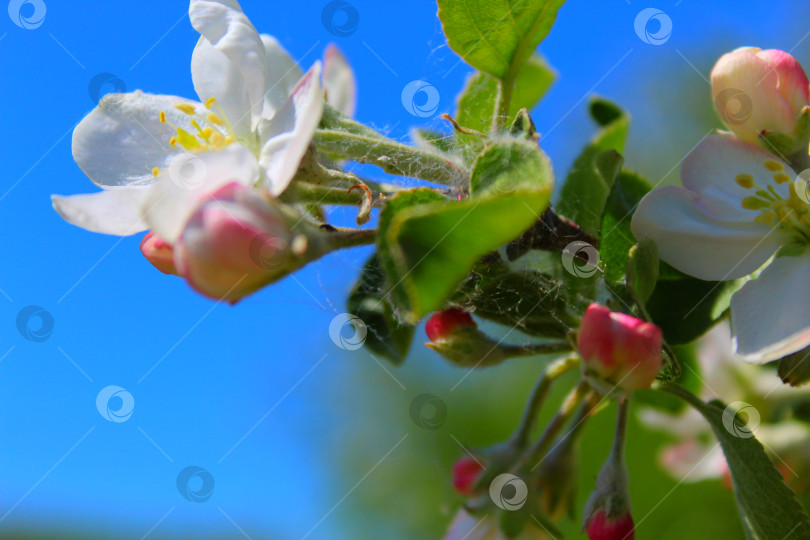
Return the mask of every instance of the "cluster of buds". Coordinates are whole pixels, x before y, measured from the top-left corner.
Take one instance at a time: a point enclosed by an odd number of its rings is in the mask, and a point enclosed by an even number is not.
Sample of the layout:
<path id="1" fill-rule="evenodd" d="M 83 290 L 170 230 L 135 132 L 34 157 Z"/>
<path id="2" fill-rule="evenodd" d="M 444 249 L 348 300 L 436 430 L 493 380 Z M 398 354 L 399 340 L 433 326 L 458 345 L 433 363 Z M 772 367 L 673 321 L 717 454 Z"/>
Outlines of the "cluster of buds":
<path id="1" fill-rule="evenodd" d="M 617 396 L 619 413 L 613 447 L 599 474 L 596 486 L 585 507 L 582 527 L 591 540 L 633 540 L 634 525 L 630 510 L 627 470 L 623 460 L 628 407 L 628 393 L 650 387 L 662 365 L 662 330 L 655 325 L 626 314 L 617 313 L 594 303 L 584 313 L 577 337 L 577 346 L 584 380 L 568 396 L 539 439 L 530 445 L 528 439 L 550 382 L 578 364 L 576 358 L 563 359 L 550 366 L 536 387 L 520 427 L 510 440 L 461 459 L 453 466 L 453 485 L 460 494 L 470 499 L 454 521 L 445 540 L 468 538 L 504 539 L 509 538 L 533 539 L 548 538 L 547 532 L 556 530 L 555 523 L 567 516 L 573 518 L 576 511 L 576 491 L 578 476 L 579 438 L 583 425 L 601 401 L 598 395 Z M 435 314 L 428 322 L 426 330 L 434 348 L 442 352 L 464 350 L 464 340 L 474 342 L 481 339 L 477 325 L 468 312 L 452 309 Z M 504 486 L 513 486 L 521 501 L 503 497 Z M 560 431 L 568 422 L 571 427 L 559 436 Z"/>

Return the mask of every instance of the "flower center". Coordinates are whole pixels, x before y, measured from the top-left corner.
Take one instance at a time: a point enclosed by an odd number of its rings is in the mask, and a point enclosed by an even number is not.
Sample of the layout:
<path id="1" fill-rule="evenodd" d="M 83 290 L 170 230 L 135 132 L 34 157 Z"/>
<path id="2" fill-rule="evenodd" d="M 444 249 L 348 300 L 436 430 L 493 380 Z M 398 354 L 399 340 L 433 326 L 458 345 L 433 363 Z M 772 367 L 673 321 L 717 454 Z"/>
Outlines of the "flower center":
<path id="1" fill-rule="evenodd" d="M 738 174 L 735 178 L 735 182 L 743 188 L 755 190 L 753 195 L 747 196 L 742 199 L 741 205 L 744 209 L 760 211 L 754 221 L 763 224 L 774 224 L 783 229 L 794 233 L 805 241 L 810 242 L 810 205 L 797 194 L 796 187 L 792 179 L 784 170 L 783 164 L 775 160 L 767 159 L 762 164 L 772 173 L 775 184 L 781 184 L 788 183 L 789 194 L 787 199 L 783 197 L 769 184 L 766 189 L 756 183 L 753 176 L 746 173 Z"/>
<path id="2" fill-rule="evenodd" d="M 187 150 L 195 153 L 213 150 L 221 150 L 237 140 L 236 135 L 231 124 L 221 108 L 212 96 L 205 104 L 205 108 L 201 113 L 197 110 L 196 106 L 188 103 L 175 104 L 175 108 L 190 117 L 190 123 L 197 132 L 191 133 L 181 127 L 170 124 L 175 129 L 177 134 L 168 143 L 175 149 L 178 144 Z M 165 112 L 161 112 L 160 117 L 161 123 L 167 123 Z M 212 111 L 215 106 L 217 112 Z"/>

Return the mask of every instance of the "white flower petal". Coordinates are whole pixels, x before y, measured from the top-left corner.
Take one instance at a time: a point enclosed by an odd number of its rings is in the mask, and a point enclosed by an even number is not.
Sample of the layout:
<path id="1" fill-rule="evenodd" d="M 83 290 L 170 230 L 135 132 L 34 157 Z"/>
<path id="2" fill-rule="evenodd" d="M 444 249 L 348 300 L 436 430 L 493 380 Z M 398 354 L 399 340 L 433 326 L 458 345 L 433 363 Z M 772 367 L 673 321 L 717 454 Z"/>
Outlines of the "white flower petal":
<path id="1" fill-rule="evenodd" d="M 263 42 L 255 28 L 244 13 L 236 0 L 191 0 L 189 14 L 192 26 L 218 50 L 226 56 L 240 73 L 251 104 L 252 117 L 258 120 L 264 107 L 266 87 L 268 76 L 268 65 Z"/>
<path id="2" fill-rule="evenodd" d="M 73 134 L 73 155 L 77 164 L 94 183 L 102 187 L 148 184 L 154 180 L 153 168 L 163 168 L 178 151 L 170 146 L 169 141 L 177 133 L 168 123 L 190 129 L 189 118 L 173 106 L 182 103 L 200 106 L 195 102 L 172 96 L 152 95 L 138 91 L 127 94 L 107 94 L 96 108 L 79 123 Z M 165 111 L 168 124 L 160 123 L 160 111 Z"/>
<path id="3" fill-rule="evenodd" d="M 264 122 L 261 126 L 261 140 L 266 141 L 263 145 L 259 162 L 264 170 L 266 187 L 273 196 L 278 196 L 285 190 L 297 172 L 302 159 L 308 148 L 322 116 L 324 107 L 323 92 L 320 82 L 321 63 L 317 61 L 298 83 L 292 94 L 284 105 L 269 122 Z"/>
<path id="4" fill-rule="evenodd" d="M 131 187 L 117 187 L 92 194 L 65 196 L 52 195 L 53 207 L 63 219 L 72 224 L 93 232 L 122 236 L 127 236 L 141 232 L 149 228 L 140 216 L 140 208 L 149 188 L 145 186 L 135 186 Z"/>
<path id="5" fill-rule="evenodd" d="M 356 105 L 357 88 L 354 74 L 347 60 L 338 47 L 331 43 L 326 50 L 324 60 L 323 82 L 326 93 L 327 104 L 348 116 L 354 116 Z"/>
<path id="6" fill-rule="evenodd" d="M 764 363 L 800 350 L 810 345 L 810 290 L 807 285 L 810 274 L 810 251 L 794 258 L 789 256 L 778 257 L 765 269 L 757 279 L 747 282 L 731 299 L 732 332 L 735 354 L 749 362 Z"/>
<path id="7" fill-rule="evenodd" d="M 789 182 L 780 184 L 774 181 L 775 172 L 766 168 L 764 164 L 768 160 L 780 163 L 791 180 L 795 179 L 796 174 L 789 166 L 759 146 L 741 140 L 730 133 L 720 133 L 707 136 L 694 148 L 684 160 L 681 170 L 681 174 L 683 186 L 699 195 L 696 204 L 706 212 L 722 220 L 733 221 L 752 221 L 760 211 L 743 209 L 741 203 L 743 198 L 754 194 L 755 189 L 745 189 L 736 183 L 735 178 L 740 174 L 751 174 L 755 182 L 765 189 L 770 185 L 783 197 L 787 199 Z"/>
<path id="8" fill-rule="evenodd" d="M 722 221 L 703 212 L 697 205 L 697 195 L 686 189 L 675 186 L 666 186 L 651 191 L 641 201 L 632 219 L 632 231 L 638 240 L 649 238 L 655 241 L 658 247 L 660 258 L 680 271 L 703 280 L 732 280 L 749 274 L 763 265 L 785 240 L 783 233 L 761 224 Z"/>
<path id="9" fill-rule="evenodd" d="M 252 153 L 241 145 L 233 144 L 222 151 L 197 154 L 184 154 L 176 157 L 153 185 L 148 190 L 148 194 L 142 205 L 141 210 L 145 220 L 156 235 L 173 244 L 180 235 L 186 223 L 200 201 L 213 191 L 226 184 L 236 182 L 248 186 L 254 185 L 258 179 L 258 165 Z"/>
<path id="10" fill-rule="evenodd" d="M 297 83 L 303 75 L 301 68 L 289 54 L 273 36 L 262 34 L 261 39 L 263 43 L 267 60 L 268 76 L 266 86 L 265 105 L 262 116 L 268 119 L 272 118 L 277 110 L 281 108 L 292 93 Z"/>
<path id="11" fill-rule="evenodd" d="M 193 52 L 192 59 L 192 75 L 195 91 L 204 104 L 213 96 L 239 137 L 245 137 L 250 133 L 252 113 L 250 98 L 240 71 L 237 66 L 223 53 L 218 50 L 205 38 L 201 37 Z"/>

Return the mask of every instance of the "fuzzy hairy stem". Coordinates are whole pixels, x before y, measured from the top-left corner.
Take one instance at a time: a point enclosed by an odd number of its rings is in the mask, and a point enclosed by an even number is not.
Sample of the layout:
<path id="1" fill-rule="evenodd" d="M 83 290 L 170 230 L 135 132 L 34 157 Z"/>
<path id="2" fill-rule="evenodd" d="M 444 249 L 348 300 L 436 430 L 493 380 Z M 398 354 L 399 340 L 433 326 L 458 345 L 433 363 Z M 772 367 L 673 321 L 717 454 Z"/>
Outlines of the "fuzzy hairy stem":
<path id="1" fill-rule="evenodd" d="M 320 129 L 315 133 L 314 140 L 319 150 L 328 154 L 341 156 L 358 162 L 376 165 L 386 172 L 395 175 L 410 177 L 452 186 L 463 185 L 469 181 L 469 171 L 439 155 L 381 137 L 375 137 L 342 131 Z"/>

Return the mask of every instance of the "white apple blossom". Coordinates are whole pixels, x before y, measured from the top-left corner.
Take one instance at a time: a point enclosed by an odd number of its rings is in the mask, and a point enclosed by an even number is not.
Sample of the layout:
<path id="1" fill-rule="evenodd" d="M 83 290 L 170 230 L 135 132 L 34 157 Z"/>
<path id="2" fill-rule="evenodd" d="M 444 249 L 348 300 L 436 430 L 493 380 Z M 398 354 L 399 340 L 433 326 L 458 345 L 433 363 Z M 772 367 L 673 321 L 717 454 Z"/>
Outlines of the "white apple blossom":
<path id="1" fill-rule="evenodd" d="M 52 197 L 55 209 L 66 221 L 91 231 L 117 235 L 131 235 L 151 228 L 168 243 L 174 242 L 201 195 L 233 181 L 279 195 L 285 190 L 296 173 L 322 115 L 324 104 L 320 61 L 304 75 L 296 63 L 273 37 L 259 34 L 234 0 L 191 0 L 189 14 L 193 26 L 201 35 L 192 55 L 191 71 L 198 102 L 178 97 L 146 94 L 142 92 L 109 95 L 74 129 L 73 152 L 77 164 L 102 191 L 94 194 Z M 353 111 L 356 92 L 353 73 L 337 49 L 328 49 L 326 82 L 331 104 L 346 114 Z"/>
<path id="2" fill-rule="evenodd" d="M 810 274 L 810 206 L 805 181 L 784 162 L 760 147 L 738 139 L 728 132 L 707 136 L 684 160 L 681 172 L 683 186 L 666 186 L 653 190 L 642 199 L 632 220 L 632 230 L 638 240 L 650 238 L 656 242 L 661 259 L 683 272 L 703 280 L 720 281 L 737 279 L 755 272 L 777 254 L 756 279 L 749 280 L 731 298 L 732 336 L 735 354 L 748 362 L 765 363 L 810 346 L 810 298 L 806 282 Z"/>

